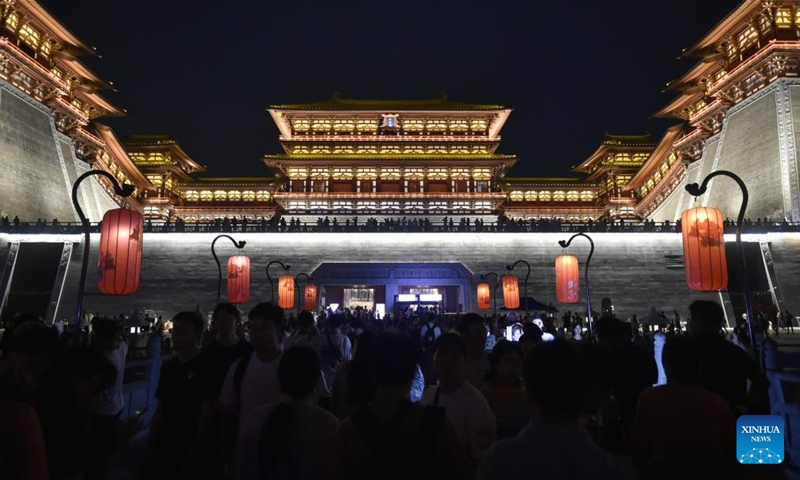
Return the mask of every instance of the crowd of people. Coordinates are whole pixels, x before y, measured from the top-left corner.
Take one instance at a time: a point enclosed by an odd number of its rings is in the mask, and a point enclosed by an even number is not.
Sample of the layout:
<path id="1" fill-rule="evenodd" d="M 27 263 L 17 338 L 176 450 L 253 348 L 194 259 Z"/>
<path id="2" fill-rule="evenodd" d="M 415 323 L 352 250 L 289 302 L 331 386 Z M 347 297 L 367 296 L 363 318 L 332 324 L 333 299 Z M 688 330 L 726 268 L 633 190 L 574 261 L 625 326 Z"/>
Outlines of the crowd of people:
<path id="1" fill-rule="evenodd" d="M 338 217 L 318 217 L 312 220 L 305 218 L 276 216 L 271 218 L 224 217 L 211 220 L 187 221 L 179 218 L 153 222 L 150 218 L 145 225 L 145 231 L 161 233 L 199 232 L 224 232 L 228 233 L 243 232 L 654 232 L 677 233 L 681 231 L 680 221 L 674 222 L 667 221 L 659 223 L 649 220 L 640 221 L 635 219 L 572 221 L 560 219 L 512 219 L 501 215 L 489 223 L 482 218 L 461 217 L 457 218 L 446 216 L 439 220 L 429 216 L 387 217 L 369 217 L 365 219 L 356 216 L 348 217 L 343 214 L 344 220 Z M 38 219 L 34 222 L 20 220 L 17 216 L 10 220 L 7 216 L 0 219 L 0 233 L 51 233 L 70 234 L 81 233 L 83 228 L 79 223 L 64 223 L 54 219 L 49 222 L 45 219 Z M 754 221 L 747 219 L 741 224 L 745 233 L 792 232 L 800 231 L 800 224 L 758 218 Z M 723 227 L 726 233 L 735 233 L 736 221 L 726 220 Z M 92 228 L 99 231 L 97 224 L 93 224 Z"/>
<path id="2" fill-rule="evenodd" d="M 782 471 L 763 467 L 755 472 L 735 462 L 735 419 L 742 414 L 769 414 L 766 378 L 745 350 L 723 336 L 724 311 L 716 302 L 696 301 L 686 328 L 666 329 L 662 361 L 667 381 L 660 386 L 652 335 L 609 314 L 596 321 L 591 336 L 579 316 L 525 318 L 511 325 L 511 339 L 504 334 L 509 322 L 472 313 L 458 316 L 442 315 L 434 310 L 414 312 L 384 321 L 372 321 L 364 308 L 331 315 L 302 312 L 295 318 L 269 302 L 256 305 L 243 320 L 238 307 L 224 302 L 216 306 L 210 327 L 198 312 L 183 311 L 171 318 L 172 357 L 163 364 L 155 395 L 158 403 L 146 434 L 146 447 L 138 469 L 142 479 L 373 479 L 377 478 L 502 479 L 751 478 L 778 478 Z M 109 479 L 129 440 L 143 427 L 137 415 L 121 420 L 124 361 L 128 348 L 114 319 L 94 317 L 89 345 L 66 344 L 55 329 L 21 316 L 3 336 L 0 378 L 0 479 Z"/>

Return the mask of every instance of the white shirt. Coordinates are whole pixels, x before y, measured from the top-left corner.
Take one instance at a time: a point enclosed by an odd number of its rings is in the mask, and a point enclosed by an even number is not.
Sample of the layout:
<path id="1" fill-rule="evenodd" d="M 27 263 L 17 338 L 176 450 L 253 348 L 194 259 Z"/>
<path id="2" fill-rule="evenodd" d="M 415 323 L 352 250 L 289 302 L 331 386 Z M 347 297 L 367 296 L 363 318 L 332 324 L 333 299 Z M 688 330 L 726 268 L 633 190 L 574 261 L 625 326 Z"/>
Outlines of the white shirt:
<path id="1" fill-rule="evenodd" d="M 124 398 L 122 392 L 123 379 L 124 379 L 125 362 L 128 351 L 128 346 L 126 342 L 121 341 L 117 349 L 102 353 L 114 366 L 117 374 L 113 385 L 102 393 L 102 399 L 95 412 L 97 414 L 111 416 L 115 415 L 123 409 L 124 405 Z"/>
<path id="2" fill-rule="evenodd" d="M 437 406 L 444 407 L 446 416 L 454 425 L 464 444 L 468 447 L 471 458 L 477 460 L 483 457 L 496 439 L 496 420 L 493 412 L 482 394 L 466 380 L 459 388 L 448 394 L 440 392 Z M 428 389 L 423 395 L 421 403 L 425 405 L 434 405 L 436 394 L 439 386 Z"/>
<path id="3" fill-rule="evenodd" d="M 260 360 L 254 352 L 251 356 L 242 380 L 241 389 L 241 405 L 238 404 L 234 381 L 236 369 L 241 359 L 234 362 L 229 369 L 225 378 L 219 399 L 222 404 L 228 407 L 240 407 L 239 425 L 242 425 L 248 414 L 257 407 L 277 401 L 281 394 L 277 373 L 280 357 L 268 363 Z"/>
<path id="4" fill-rule="evenodd" d="M 266 421 L 275 407 L 284 402 L 292 405 L 294 414 L 291 428 L 292 436 L 287 450 L 291 452 L 291 461 L 284 455 L 276 466 L 274 478 L 285 478 L 290 471 L 297 478 L 322 478 L 326 475 L 331 452 L 334 446 L 339 424 L 337 418 L 321 408 L 307 401 L 296 401 L 283 395 L 279 401 L 255 408 L 247 417 L 239 438 L 238 460 L 239 470 L 236 479 L 241 480 L 259 480 L 260 441 Z"/>

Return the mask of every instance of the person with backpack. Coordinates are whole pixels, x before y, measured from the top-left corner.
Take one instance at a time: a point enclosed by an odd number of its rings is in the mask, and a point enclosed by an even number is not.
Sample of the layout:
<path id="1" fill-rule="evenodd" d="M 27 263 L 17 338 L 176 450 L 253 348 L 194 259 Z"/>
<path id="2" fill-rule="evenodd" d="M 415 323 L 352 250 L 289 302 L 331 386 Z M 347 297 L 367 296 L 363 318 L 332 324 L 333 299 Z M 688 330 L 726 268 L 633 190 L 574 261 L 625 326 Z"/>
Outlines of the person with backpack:
<path id="1" fill-rule="evenodd" d="M 338 432 L 333 459 L 333 478 L 353 480 L 380 478 L 384 480 L 431 479 L 463 479 L 472 478 L 465 452 L 460 447 L 455 429 L 440 408 L 426 407 L 409 401 L 409 393 L 417 367 L 417 353 L 411 337 L 384 332 L 376 337 L 370 356 L 370 371 L 377 388 L 377 395 L 373 401 L 358 410 L 341 424 Z"/>
<path id="2" fill-rule="evenodd" d="M 429 386 L 435 385 L 436 379 L 433 369 L 433 352 L 436 342 L 441 335 L 441 331 L 440 327 L 436 325 L 436 315 L 429 313 L 425 315 L 426 321 L 422 326 L 420 330 L 421 347 L 422 347 L 421 365 L 426 385 Z"/>
<path id="3" fill-rule="evenodd" d="M 222 444 L 224 449 L 223 456 L 229 463 L 227 472 L 233 472 L 233 453 L 239 429 L 250 412 L 257 407 L 277 401 L 281 394 L 277 373 L 281 352 L 280 343 L 284 320 L 283 308 L 268 302 L 258 304 L 248 313 L 250 336 L 253 352 L 234 362 L 228 371 L 219 398 L 223 411 Z"/>
<path id="4" fill-rule="evenodd" d="M 336 314 L 329 317 L 326 332 L 314 338 L 313 345 L 319 354 L 322 374 L 318 385 L 319 405 L 330 412 L 332 408 L 333 382 L 336 371 L 342 363 L 352 360 L 352 343 L 348 336 L 341 333 L 341 328 L 345 321 L 344 315 Z"/>

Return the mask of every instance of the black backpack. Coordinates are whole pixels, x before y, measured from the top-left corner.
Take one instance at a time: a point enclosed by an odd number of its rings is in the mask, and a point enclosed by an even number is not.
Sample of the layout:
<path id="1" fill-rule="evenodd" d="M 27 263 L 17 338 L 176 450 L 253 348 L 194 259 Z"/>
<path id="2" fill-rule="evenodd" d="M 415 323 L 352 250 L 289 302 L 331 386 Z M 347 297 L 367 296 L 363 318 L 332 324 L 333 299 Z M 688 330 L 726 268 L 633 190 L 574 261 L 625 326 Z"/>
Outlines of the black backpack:
<path id="1" fill-rule="evenodd" d="M 435 347 L 436 341 L 436 333 L 435 331 L 436 327 L 434 323 L 433 327 L 430 323 L 425 325 L 428 327 L 422 341 L 422 348 L 425 350 L 431 350 Z"/>

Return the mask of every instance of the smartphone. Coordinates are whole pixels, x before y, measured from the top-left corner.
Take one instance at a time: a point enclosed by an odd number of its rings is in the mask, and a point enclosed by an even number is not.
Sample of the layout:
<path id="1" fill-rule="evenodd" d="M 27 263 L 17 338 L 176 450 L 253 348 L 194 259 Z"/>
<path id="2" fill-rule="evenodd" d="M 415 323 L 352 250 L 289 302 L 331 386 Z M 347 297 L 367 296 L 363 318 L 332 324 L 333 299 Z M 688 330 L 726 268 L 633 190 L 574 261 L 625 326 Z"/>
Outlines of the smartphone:
<path id="1" fill-rule="evenodd" d="M 146 407 L 145 405 L 144 407 L 134 412 L 132 416 L 136 418 L 141 417 L 148 409 L 147 405 Z"/>

